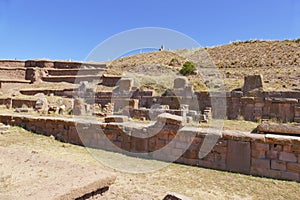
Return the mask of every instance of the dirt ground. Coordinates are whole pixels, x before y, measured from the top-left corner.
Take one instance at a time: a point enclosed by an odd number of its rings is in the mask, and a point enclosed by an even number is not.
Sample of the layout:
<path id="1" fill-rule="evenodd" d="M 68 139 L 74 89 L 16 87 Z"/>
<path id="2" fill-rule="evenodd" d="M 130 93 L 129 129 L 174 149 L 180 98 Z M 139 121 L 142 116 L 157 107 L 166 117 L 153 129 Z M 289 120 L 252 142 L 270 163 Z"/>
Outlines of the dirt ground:
<path id="1" fill-rule="evenodd" d="M 0 192 L 1 190 L 0 198 L 8 200 L 19 199 L 21 196 L 23 200 L 40 199 L 73 199 L 81 197 L 85 195 L 109 186 L 115 180 L 115 176 L 109 173 L 74 163 L 67 162 L 62 160 L 50 159 L 43 155 L 39 155 L 37 151 L 28 152 L 4 147 L 0 147 L 0 161 L 1 183 Z"/>
<path id="2" fill-rule="evenodd" d="M 249 176 L 238 174 L 176 164 L 171 164 L 164 168 L 153 172 L 145 173 L 138 173 L 134 174 L 121 172 L 107 167 L 95 160 L 86 148 L 74 145 L 59 142 L 49 137 L 34 134 L 17 127 L 12 127 L 9 134 L 0 135 L 0 149 L 6 152 L 4 155 L 9 158 L 8 152 L 20 152 L 20 154 L 10 157 L 10 160 L 15 161 L 13 166 L 2 158 L 0 168 L 0 195 L 15 193 L 17 199 L 23 198 L 22 192 L 30 192 L 36 187 L 42 185 L 47 188 L 49 197 L 54 188 L 48 186 L 49 182 L 44 178 L 55 172 L 47 170 L 46 164 L 34 159 L 38 157 L 50 161 L 61 160 L 75 166 L 79 164 L 86 168 L 91 168 L 116 174 L 116 181 L 104 195 L 97 195 L 89 199 L 121 199 L 125 200 L 136 199 L 162 199 L 168 193 L 173 192 L 184 195 L 193 199 L 296 199 L 300 199 L 300 184 L 295 182 L 278 180 Z M 19 177 L 29 173 L 33 173 L 37 169 L 43 170 L 34 173 L 39 174 L 27 182 L 18 182 Z M 98 150 L 99 155 L 107 156 L 112 158 L 120 155 L 114 153 Z M 70 177 L 57 176 L 56 182 L 60 182 L 63 179 L 76 183 L 76 179 Z M 34 161 L 34 166 L 18 163 L 17 158 L 21 161 L 33 159 Z M 67 166 L 57 165 L 61 167 L 63 172 L 74 169 Z M 23 174 L 12 171 L 17 166 L 23 170 Z M 17 186 L 18 190 L 15 190 Z"/>

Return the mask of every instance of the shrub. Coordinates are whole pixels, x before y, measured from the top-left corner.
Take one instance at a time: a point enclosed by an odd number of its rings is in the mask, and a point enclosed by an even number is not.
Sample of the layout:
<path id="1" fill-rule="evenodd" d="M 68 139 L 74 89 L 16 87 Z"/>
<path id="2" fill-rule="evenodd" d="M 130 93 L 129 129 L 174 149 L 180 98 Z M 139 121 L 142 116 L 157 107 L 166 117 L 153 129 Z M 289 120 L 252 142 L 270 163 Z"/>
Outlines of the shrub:
<path id="1" fill-rule="evenodd" d="M 180 72 L 180 74 L 184 75 L 184 76 L 192 74 L 196 69 L 195 64 L 191 62 L 188 61 L 184 63 L 182 69 L 178 72 Z"/>
<path id="2" fill-rule="evenodd" d="M 300 43 L 300 38 L 299 38 L 295 40 L 296 43 Z"/>

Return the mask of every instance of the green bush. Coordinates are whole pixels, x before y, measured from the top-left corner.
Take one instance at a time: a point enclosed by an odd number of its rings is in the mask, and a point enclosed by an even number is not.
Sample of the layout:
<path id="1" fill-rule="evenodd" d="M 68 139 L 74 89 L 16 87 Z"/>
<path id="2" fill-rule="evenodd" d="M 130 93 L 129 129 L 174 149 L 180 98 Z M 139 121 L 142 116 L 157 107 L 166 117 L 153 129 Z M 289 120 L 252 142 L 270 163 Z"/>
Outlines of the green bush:
<path id="1" fill-rule="evenodd" d="M 178 72 L 180 72 L 180 74 L 184 75 L 184 76 L 192 74 L 196 69 L 195 64 L 191 62 L 188 61 L 184 63 L 182 69 Z"/>
<path id="2" fill-rule="evenodd" d="M 300 38 L 299 38 L 295 40 L 296 43 L 300 43 Z"/>

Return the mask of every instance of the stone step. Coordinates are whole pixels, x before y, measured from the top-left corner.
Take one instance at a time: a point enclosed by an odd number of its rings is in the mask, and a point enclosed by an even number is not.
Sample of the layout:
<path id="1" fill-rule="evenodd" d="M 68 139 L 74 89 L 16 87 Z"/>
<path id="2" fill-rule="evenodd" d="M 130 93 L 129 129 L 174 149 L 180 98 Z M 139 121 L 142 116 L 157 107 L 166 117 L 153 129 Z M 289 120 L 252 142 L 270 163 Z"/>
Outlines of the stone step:
<path id="1" fill-rule="evenodd" d="M 104 63 L 89 63 L 73 62 L 69 62 L 58 61 L 54 62 L 54 68 L 59 69 L 76 69 L 91 68 L 104 69 L 108 66 Z"/>
<path id="2" fill-rule="evenodd" d="M 30 80 L 16 79 L 0 79 L 0 83 L 24 83 L 29 84 L 31 81 Z"/>
<path id="3" fill-rule="evenodd" d="M 42 80 L 46 82 L 66 82 L 71 83 L 78 84 L 82 81 L 89 81 L 87 82 L 95 81 L 99 81 L 101 80 L 101 76 L 99 75 L 88 75 L 84 76 L 50 76 L 42 77 Z"/>
<path id="4" fill-rule="evenodd" d="M 105 69 L 101 68 L 97 68 L 95 69 L 50 69 L 46 71 L 48 71 L 48 75 L 53 76 L 76 76 L 91 75 L 95 75 L 101 72 L 104 72 Z"/>

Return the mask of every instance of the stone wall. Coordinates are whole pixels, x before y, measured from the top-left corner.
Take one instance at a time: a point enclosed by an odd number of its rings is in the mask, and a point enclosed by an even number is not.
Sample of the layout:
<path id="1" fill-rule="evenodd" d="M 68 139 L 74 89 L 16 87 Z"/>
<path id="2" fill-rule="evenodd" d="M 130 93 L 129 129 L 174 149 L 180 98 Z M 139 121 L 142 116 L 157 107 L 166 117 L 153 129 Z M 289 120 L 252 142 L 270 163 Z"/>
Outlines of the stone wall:
<path id="1" fill-rule="evenodd" d="M 23 68 L 25 67 L 25 63 L 24 61 L 10 60 L 0 60 L 0 67 L 6 67 L 19 68 Z"/>
<path id="2" fill-rule="evenodd" d="M 254 134 L 235 131 L 224 131 L 211 151 L 205 157 L 201 158 L 198 156 L 200 148 L 207 134 L 207 130 L 203 129 L 197 129 L 185 127 L 183 128 L 172 120 L 166 120 L 164 126 L 159 122 L 152 126 L 142 127 L 125 126 L 123 123 L 103 123 L 90 121 L 87 124 L 79 123 L 83 120 L 43 117 L 35 117 L 16 115 L 13 116 L 1 114 L 0 119 L 2 123 L 19 126 L 31 131 L 48 136 L 52 135 L 57 139 L 66 142 L 79 145 L 87 145 L 91 147 L 104 149 L 112 151 L 118 151 L 118 149 L 108 145 L 111 141 L 116 146 L 128 152 L 128 154 L 136 152 L 140 153 L 144 152 L 148 153 L 158 150 L 174 141 L 167 152 L 157 155 L 154 154 L 153 159 L 167 160 L 173 156 L 182 155 L 175 162 L 190 165 L 204 167 L 241 173 L 281 179 L 292 180 L 300 182 L 300 137 L 265 134 Z M 143 139 L 134 135 L 143 135 L 147 134 L 150 136 Z M 189 148 L 185 149 L 188 144 Z M 100 130 L 104 130 L 102 134 Z"/>
<path id="3" fill-rule="evenodd" d="M 18 99 L 2 98 L 4 99 L 0 99 L 0 105 L 6 105 L 8 108 L 11 104 L 12 108 L 22 108 L 20 107 L 25 106 L 29 108 L 34 108 L 34 107 L 36 103 L 36 101 L 34 100 L 28 100 Z"/>
<path id="4" fill-rule="evenodd" d="M 26 61 L 25 62 L 25 67 L 30 68 L 34 67 L 43 68 L 47 68 L 66 69 L 74 69 L 87 68 L 85 67 L 92 68 L 105 68 L 106 66 L 106 64 L 98 63 L 86 63 L 82 62 L 66 61 L 58 61 L 40 60 L 28 60 Z"/>

